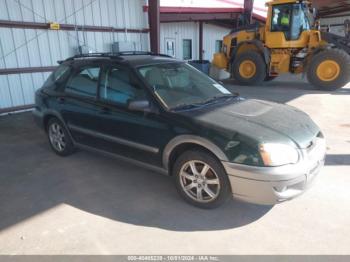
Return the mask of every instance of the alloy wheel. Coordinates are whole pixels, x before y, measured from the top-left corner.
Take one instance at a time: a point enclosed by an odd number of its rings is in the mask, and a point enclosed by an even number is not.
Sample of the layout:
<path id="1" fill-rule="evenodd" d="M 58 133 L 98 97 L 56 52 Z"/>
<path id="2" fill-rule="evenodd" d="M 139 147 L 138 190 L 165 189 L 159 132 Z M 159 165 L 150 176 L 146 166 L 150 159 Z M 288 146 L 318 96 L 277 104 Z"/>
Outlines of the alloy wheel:
<path id="1" fill-rule="evenodd" d="M 49 138 L 51 143 L 55 150 L 56 150 L 59 152 L 65 151 L 64 150 L 66 146 L 65 134 L 61 126 L 57 123 L 52 123 L 49 128 Z"/>
<path id="2" fill-rule="evenodd" d="M 182 167 L 180 171 L 180 184 L 183 190 L 189 197 L 198 202 L 204 203 L 212 201 L 217 198 L 220 192 L 220 181 L 218 176 L 214 170 L 207 164 L 201 161 L 193 160 L 185 163 Z"/>

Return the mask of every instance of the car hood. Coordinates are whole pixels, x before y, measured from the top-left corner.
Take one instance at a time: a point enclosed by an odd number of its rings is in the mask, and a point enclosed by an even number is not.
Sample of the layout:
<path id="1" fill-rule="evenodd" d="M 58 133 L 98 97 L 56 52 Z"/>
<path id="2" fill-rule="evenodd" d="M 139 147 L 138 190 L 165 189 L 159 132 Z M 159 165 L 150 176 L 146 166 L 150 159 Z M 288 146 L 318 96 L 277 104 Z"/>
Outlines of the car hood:
<path id="1" fill-rule="evenodd" d="M 303 148 L 307 147 L 311 141 L 320 131 L 318 127 L 307 114 L 291 106 L 259 100 L 249 99 L 246 100 L 240 99 L 228 104 L 216 106 L 209 106 L 203 109 L 187 111 L 180 113 L 191 117 L 201 125 L 224 131 L 226 134 L 227 131 L 250 137 L 260 143 L 268 143 L 266 142 L 296 144 L 298 147 Z"/>

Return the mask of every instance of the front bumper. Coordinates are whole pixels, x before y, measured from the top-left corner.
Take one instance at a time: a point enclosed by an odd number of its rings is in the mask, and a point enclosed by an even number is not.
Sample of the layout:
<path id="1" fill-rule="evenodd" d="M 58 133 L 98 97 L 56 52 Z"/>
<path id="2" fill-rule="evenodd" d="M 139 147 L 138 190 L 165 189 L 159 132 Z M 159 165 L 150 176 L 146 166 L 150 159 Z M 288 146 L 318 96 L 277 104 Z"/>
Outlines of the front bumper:
<path id="1" fill-rule="evenodd" d="M 300 195 L 311 186 L 315 178 L 318 174 L 324 164 L 325 154 L 324 153 L 314 160 L 306 159 L 297 164 L 278 167 L 259 167 L 236 164 L 228 162 L 222 162 L 230 180 L 232 191 L 234 198 L 255 204 L 272 205 L 292 199 Z"/>

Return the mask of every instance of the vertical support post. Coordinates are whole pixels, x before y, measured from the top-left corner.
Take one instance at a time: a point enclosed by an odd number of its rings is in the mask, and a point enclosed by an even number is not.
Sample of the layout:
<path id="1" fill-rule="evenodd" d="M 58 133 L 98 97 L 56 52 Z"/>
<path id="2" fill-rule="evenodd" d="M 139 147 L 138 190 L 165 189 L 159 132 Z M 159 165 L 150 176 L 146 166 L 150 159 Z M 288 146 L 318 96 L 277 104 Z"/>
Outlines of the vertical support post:
<path id="1" fill-rule="evenodd" d="M 240 19 L 241 15 L 237 15 L 236 17 L 235 24 L 235 28 L 237 29 L 240 25 Z"/>
<path id="2" fill-rule="evenodd" d="M 158 0 L 150 0 L 148 1 L 149 5 L 148 16 L 149 21 L 150 33 L 150 40 L 151 52 L 158 53 L 160 52 L 160 1 Z"/>
<path id="3" fill-rule="evenodd" d="M 254 0 L 244 0 L 244 14 L 245 20 L 246 22 L 244 23 L 251 24 L 252 22 L 252 16 L 253 12 Z"/>
<path id="4" fill-rule="evenodd" d="M 201 20 L 199 23 L 199 60 L 203 60 L 203 23 Z"/>

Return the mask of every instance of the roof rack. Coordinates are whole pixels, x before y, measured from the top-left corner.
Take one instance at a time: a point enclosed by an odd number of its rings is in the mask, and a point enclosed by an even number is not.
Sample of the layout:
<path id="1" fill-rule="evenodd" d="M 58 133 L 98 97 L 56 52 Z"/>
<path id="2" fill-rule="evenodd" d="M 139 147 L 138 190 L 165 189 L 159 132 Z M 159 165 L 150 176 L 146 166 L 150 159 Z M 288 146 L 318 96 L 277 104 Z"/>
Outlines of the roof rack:
<path id="1" fill-rule="evenodd" d="M 81 54 L 75 55 L 66 59 L 62 61 L 58 61 L 58 63 L 61 63 L 66 61 L 70 61 L 76 59 L 82 58 L 86 58 L 93 57 L 91 58 L 102 57 L 114 57 L 118 58 L 120 56 L 116 53 L 104 53 L 100 52 L 102 53 L 95 53 Z"/>
<path id="2" fill-rule="evenodd" d="M 56 61 L 60 64 L 64 62 L 74 60 L 74 59 L 87 58 L 107 57 L 111 57 L 119 59 L 123 59 L 122 56 L 139 55 L 149 55 L 167 57 L 172 58 L 171 56 L 164 54 L 160 54 L 152 52 L 142 51 L 126 51 L 122 52 L 118 52 L 92 53 L 75 55 L 64 60 L 58 61 Z"/>
<path id="3" fill-rule="evenodd" d="M 144 51 L 125 51 L 116 53 L 118 56 L 137 55 L 148 55 L 159 56 L 172 58 L 171 56 L 164 54 L 152 52 Z"/>

